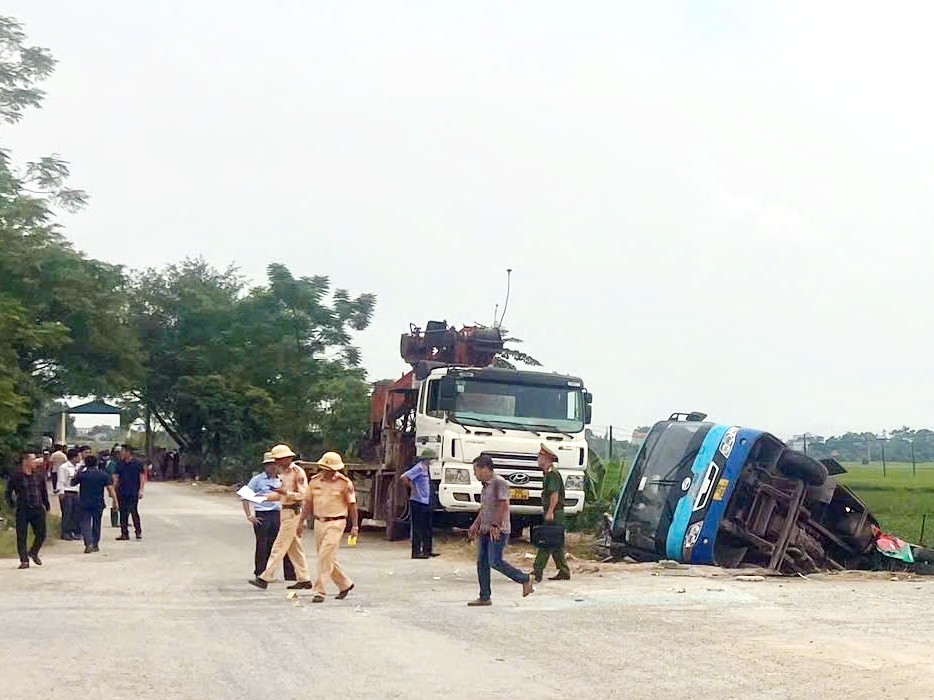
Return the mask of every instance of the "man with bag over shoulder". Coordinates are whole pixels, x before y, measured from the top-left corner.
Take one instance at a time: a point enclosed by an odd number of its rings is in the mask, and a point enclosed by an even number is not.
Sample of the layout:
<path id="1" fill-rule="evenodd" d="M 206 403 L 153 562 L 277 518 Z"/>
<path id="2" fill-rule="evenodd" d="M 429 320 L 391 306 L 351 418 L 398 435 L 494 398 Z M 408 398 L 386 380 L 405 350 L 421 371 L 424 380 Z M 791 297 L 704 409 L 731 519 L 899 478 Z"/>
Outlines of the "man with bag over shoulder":
<path id="1" fill-rule="evenodd" d="M 559 525 L 563 527 L 565 523 L 564 505 L 565 499 L 564 483 L 556 467 L 558 456 L 548 445 L 542 442 L 538 456 L 538 466 L 543 470 L 544 476 L 541 498 L 545 525 Z M 542 582 L 544 569 L 549 559 L 552 557 L 559 572 L 548 580 L 570 580 L 570 570 L 567 562 L 563 544 L 552 547 L 539 546 L 533 566 L 533 575 L 536 582 Z"/>

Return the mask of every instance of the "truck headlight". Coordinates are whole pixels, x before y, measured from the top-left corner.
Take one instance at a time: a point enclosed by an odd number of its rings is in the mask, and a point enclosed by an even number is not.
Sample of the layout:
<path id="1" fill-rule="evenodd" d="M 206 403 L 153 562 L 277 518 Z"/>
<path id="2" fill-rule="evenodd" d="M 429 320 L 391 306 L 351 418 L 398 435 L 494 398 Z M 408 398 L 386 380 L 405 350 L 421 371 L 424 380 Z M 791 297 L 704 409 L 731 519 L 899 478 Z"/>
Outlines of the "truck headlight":
<path id="1" fill-rule="evenodd" d="M 584 486 L 584 479 L 583 475 L 568 475 L 565 480 L 565 487 L 567 490 L 582 491 Z"/>
<path id="2" fill-rule="evenodd" d="M 470 478 L 470 473 L 468 469 L 448 467 L 444 469 L 444 482 L 450 484 L 469 485 L 471 481 Z"/>

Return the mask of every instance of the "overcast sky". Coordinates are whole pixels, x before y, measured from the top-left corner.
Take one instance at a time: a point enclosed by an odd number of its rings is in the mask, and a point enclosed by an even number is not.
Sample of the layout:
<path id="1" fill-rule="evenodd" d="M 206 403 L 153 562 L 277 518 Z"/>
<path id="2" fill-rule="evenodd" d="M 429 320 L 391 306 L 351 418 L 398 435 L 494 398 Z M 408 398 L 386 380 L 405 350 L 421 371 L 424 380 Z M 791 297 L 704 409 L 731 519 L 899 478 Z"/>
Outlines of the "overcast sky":
<path id="1" fill-rule="evenodd" d="M 93 256 L 139 268 L 200 255 L 220 267 L 233 263 L 259 282 L 269 261 L 284 261 L 296 275 L 327 274 L 337 286 L 378 294 L 377 318 L 358 339 L 370 378 L 396 377 L 406 368 L 398 356 L 398 337 L 412 321 L 489 322 L 504 293 L 506 267 L 515 269 L 506 325 L 549 369 L 581 375 L 595 396 L 594 422 L 627 430 L 679 411 L 702 410 L 719 420 L 789 433 L 934 426 L 931 317 L 934 201 L 934 100 L 929 85 L 934 56 L 930 3 L 806 2 L 525 2 L 93 1 L 7 0 L 3 12 L 24 21 L 31 41 L 50 48 L 61 64 L 48 83 L 45 107 L 2 136 L 19 160 L 59 152 L 73 164 L 73 183 L 92 194 L 87 210 L 61 219 L 70 240 Z"/>

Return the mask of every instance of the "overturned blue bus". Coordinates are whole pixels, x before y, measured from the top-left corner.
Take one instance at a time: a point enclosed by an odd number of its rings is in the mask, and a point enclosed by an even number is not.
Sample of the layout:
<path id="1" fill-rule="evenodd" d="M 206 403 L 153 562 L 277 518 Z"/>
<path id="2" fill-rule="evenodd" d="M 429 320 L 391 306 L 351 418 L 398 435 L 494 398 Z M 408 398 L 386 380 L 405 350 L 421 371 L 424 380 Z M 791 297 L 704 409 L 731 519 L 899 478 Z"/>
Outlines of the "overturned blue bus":
<path id="1" fill-rule="evenodd" d="M 818 460 L 787 447 L 778 437 L 761 430 L 706 421 L 705 413 L 675 414 L 653 426 L 637 456 L 613 513 L 611 549 L 616 557 L 629 556 L 642 561 L 667 559 L 685 563 L 717 565 L 729 568 L 757 566 L 788 574 L 826 570 L 891 568 L 902 565 L 927 566 L 931 551 L 906 545 L 905 553 L 893 552 L 873 515 L 855 493 L 835 478 L 846 470 L 834 459 Z"/>

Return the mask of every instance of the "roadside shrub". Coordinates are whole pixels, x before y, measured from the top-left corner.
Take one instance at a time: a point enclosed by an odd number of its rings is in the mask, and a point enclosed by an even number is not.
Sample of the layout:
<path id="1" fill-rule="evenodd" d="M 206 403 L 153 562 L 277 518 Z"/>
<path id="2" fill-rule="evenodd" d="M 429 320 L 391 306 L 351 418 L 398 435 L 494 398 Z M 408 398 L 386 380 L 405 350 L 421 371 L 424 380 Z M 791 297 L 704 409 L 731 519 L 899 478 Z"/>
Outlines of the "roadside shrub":
<path id="1" fill-rule="evenodd" d="M 567 521 L 567 530 L 571 532 L 591 532 L 594 534 L 598 534 L 601 524 L 602 517 L 604 512 L 612 512 L 615 507 L 615 498 L 612 500 L 603 499 L 592 502 L 585 503 L 581 513 L 576 515 L 568 516 Z"/>

